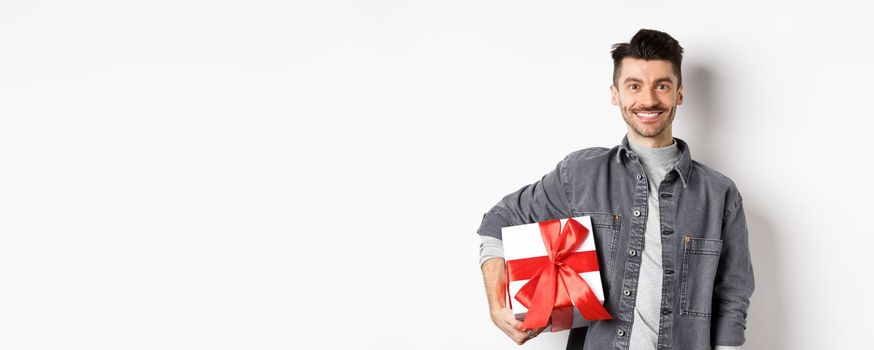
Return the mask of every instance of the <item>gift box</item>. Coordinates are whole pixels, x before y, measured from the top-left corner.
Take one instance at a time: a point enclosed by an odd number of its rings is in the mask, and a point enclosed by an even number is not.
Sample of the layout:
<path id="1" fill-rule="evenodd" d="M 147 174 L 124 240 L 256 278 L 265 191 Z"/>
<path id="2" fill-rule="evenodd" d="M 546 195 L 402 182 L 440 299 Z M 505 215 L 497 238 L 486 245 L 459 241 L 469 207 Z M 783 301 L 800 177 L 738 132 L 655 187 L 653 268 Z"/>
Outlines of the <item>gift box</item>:
<path id="1" fill-rule="evenodd" d="M 604 298 L 590 216 L 582 216 L 573 218 L 506 227 L 502 228 L 502 236 L 508 281 L 508 305 L 526 329 L 545 327 L 544 331 L 554 332 L 574 328 L 587 326 L 594 320 L 612 319 L 603 306 Z"/>

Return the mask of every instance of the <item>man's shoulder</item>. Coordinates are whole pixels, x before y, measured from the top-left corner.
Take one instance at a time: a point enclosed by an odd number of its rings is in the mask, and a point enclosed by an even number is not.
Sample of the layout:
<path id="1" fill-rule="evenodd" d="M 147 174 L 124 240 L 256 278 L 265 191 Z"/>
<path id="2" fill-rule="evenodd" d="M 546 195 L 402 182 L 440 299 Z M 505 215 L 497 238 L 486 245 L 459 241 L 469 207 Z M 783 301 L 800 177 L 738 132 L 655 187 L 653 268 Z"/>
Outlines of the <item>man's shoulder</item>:
<path id="1" fill-rule="evenodd" d="M 612 148 L 600 147 L 591 147 L 578 150 L 574 151 L 567 155 L 566 159 L 569 161 L 578 162 L 597 162 L 601 161 L 608 160 L 613 153 L 614 150 L 618 149 L 618 146 Z"/>
<path id="2" fill-rule="evenodd" d="M 724 174 L 703 163 L 693 160 L 692 161 L 692 165 L 695 172 L 701 179 L 710 183 L 715 184 L 722 185 L 727 187 L 731 187 L 735 186 L 734 181 Z"/>
<path id="3" fill-rule="evenodd" d="M 706 186 L 719 189 L 728 193 L 730 197 L 735 197 L 739 199 L 740 194 L 736 184 L 731 178 L 721 172 L 718 171 L 709 166 L 697 161 L 692 160 L 693 173 L 696 174 L 692 176 L 698 176 L 700 181 L 702 181 Z"/>

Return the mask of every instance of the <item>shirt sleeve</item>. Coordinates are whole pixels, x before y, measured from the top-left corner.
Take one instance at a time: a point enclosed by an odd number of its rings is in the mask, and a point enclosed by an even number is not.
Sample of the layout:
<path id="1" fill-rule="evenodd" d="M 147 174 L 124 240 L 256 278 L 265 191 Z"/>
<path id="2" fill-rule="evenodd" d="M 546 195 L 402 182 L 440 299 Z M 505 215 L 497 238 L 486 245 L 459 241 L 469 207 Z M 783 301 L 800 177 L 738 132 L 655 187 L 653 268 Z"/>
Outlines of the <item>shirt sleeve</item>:
<path id="1" fill-rule="evenodd" d="M 729 196 L 730 202 L 724 215 L 722 236 L 723 242 L 723 247 L 717 272 L 714 288 L 712 328 L 712 340 L 714 345 L 731 346 L 741 346 L 745 341 L 744 333 L 746 326 L 746 320 L 750 299 L 754 289 L 754 278 L 749 249 L 747 227 L 742 199 L 739 193 L 734 188 Z"/>
<path id="2" fill-rule="evenodd" d="M 501 240 L 501 228 L 510 226 L 571 217 L 570 196 L 570 187 L 568 181 L 568 164 L 569 158 L 565 157 L 555 168 L 539 180 L 503 197 L 497 204 L 484 214 L 482 222 L 477 232 L 480 236 L 489 236 Z"/>
<path id="3" fill-rule="evenodd" d="M 480 236 L 481 240 L 480 249 L 480 265 L 491 259 L 496 258 L 503 258 L 503 245 L 502 240 L 489 236 Z"/>

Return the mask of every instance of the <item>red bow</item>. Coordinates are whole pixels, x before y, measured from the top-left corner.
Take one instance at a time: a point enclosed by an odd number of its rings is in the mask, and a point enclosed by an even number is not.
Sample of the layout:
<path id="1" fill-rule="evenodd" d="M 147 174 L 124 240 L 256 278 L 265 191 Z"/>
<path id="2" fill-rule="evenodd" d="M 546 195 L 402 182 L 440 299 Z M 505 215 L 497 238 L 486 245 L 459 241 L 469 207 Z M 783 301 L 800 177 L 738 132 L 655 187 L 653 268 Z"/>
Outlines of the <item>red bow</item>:
<path id="1" fill-rule="evenodd" d="M 602 305 L 586 282 L 579 274 L 583 272 L 598 271 L 597 257 L 594 251 L 576 252 L 582 244 L 589 233 L 588 229 L 574 219 L 568 219 L 562 229 L 560 220 L 543 221 L 539 223 L 541 234 L 548 256 L 511 260 L 507 262 L 507 272 L 510 281 L 530 279 L 514 297 L 529 309 L 523 324 L 523 328 L 530 329 L 545 327 L 553 310 L 574 305 L 586 320 L 605 320 L 613 318 Z M 553 321 L 553 331 L 570 328 L 572 321 L 566 319 L 559 322 Z"/>

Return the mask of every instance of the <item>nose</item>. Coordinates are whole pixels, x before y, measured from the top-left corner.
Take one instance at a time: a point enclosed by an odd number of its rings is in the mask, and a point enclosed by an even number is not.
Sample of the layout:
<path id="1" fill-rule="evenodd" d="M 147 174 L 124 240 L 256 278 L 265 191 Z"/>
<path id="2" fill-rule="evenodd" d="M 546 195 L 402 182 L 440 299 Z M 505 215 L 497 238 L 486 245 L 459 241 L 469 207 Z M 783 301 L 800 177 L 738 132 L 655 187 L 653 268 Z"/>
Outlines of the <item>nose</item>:
<path id="1" fill-rule="evenodd" d="M 647 91 L 643 93 L 641 97 L 640 104 L 644 107 L 652 107 L 657 106 L 659 102 L 656 95 L 656 92 L 652 90 L 647 90 Z"/>

